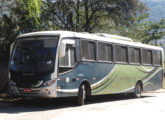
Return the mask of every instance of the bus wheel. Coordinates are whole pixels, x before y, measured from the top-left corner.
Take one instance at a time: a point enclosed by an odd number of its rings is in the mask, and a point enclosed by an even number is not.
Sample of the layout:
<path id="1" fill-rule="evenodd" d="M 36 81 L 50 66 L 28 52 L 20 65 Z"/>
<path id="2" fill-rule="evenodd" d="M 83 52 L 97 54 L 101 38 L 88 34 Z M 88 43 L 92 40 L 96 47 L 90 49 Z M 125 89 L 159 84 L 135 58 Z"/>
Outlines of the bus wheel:
<path id="1" fill-rule="evenodd" d="M 78 105 L 84 105 L 84 101 L 86 97 L 85 85 L 83 84 L 82 84 L 79 89 L 78 94 L 78 98 L 77 99 Z"/>
<path id="2" fill-rule="evenodd" d="M 135 87 L 134 92 L 133 94 L 135 98 L 141 98 L 142 88 L 141 84 L 139 83 L 137 83 Z"/>

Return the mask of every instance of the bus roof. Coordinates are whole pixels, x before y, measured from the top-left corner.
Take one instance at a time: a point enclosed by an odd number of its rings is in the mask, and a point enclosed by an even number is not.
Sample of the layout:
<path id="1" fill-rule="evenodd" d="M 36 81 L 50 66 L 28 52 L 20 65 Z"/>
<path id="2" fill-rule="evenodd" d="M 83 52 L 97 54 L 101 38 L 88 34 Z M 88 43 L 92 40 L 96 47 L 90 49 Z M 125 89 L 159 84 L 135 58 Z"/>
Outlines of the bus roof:
<path id="1" fill-rule="evenodd" d="M 79 32 L 63 31 L 42 31 L 38 32 L 35 32 L 23 34 L 18 36 L 17 38 L 26 37 L 33 36 L 46 35 L 44 36 L 54 35 L 58 35 L 61 37 L 59 38 L 70 37 L 82 38 L 86 39 L 95 40 L 104 42 L 108 42 L 113 43 L 125 45 L 137 47 L 140 47 L 149 49 L 153 49 L 162 50 L 163 52 L 163 48 L 155 46 L 144 44 L 143 44 L 139 42 L 133 42 L 133 40 L 129 38 L 125 37 L 118 36 L 109 34 L 102 33 L 98 33 L 92 34 L 84 32 Z"/>

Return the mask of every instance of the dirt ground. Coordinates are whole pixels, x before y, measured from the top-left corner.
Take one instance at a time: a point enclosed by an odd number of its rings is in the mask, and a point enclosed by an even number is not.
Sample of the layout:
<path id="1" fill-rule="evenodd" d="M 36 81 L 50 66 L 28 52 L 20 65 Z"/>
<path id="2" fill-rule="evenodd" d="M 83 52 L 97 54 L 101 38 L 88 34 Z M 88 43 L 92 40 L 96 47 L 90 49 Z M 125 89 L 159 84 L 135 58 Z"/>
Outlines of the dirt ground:
<path id="1" fill-rule="evenodd" d="M 159 120 L 164 119 L 165 111 L 165 89 L 162 89 L 152 92 L 143 93 L 143 94 L 142 98 L 136 99 L 132 98 L 131 96 L 121 95 L 110 95 L 98 96 L 94 96 L 89 99 L 84 106 L 77 106 L 75 98 L 61 99 L 19 99 L 12 102 L 12 101 L 8 102 L 4 102 L 0 101 L 0 103 L 5 104 L 7 105 L 3 106 L 0 106 L 0 120 L 63 120 L 67 119 L 72 120 L 92 120 L 115 119 L 140 120 L 140 119 Z"/>

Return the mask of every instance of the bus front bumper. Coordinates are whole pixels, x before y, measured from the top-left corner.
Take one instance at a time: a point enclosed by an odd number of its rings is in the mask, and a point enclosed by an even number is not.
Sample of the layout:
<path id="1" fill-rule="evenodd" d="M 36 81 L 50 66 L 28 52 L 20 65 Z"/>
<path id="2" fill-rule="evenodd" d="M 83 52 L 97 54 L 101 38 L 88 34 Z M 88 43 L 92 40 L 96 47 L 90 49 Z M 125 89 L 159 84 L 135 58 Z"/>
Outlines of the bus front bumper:
<path id="1" fill-rule="evenodd" d="M 27 97 L 43 97 L 52 98 L 57 97 L 56 89 L 54 85 L 46 87 L 34 88 L 19 88 L 16 86 L 9 86 L 9 94 L 12 96 Z"/>

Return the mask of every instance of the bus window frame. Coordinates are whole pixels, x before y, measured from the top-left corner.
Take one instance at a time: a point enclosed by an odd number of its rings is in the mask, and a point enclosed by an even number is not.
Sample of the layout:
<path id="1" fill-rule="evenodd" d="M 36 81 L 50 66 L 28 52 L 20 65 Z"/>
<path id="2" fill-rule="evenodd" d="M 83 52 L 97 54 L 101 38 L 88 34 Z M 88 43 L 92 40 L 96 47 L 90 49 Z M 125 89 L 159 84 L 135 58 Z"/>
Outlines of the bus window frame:
<path id="1" fill-rule="evenodd" d="M 129 52 L 128 54 L 129 51 L 128 50 L 129 46 L 127 45 L 115 43 L 114 46 L 114 63 L 116 64 L 120 64 L 129 65 L 130 64 L 129 61 Z M 123 62 L 117 61 L 115 60 L 116 54 L 115 46 L 116 48 L 116 46 L 125 47 L 127 48 L 127 54 L 126 59 L 127 57 L 127 62 Z"/>
<path id="2" fill-rule="evenodd" d="M 142 59 L 141 48 L 133 46 L 128 46 L 128 51 L 129 63 L 131 65 L 141 65 L 142 63 Z M 139 58 L 139 63 L 131 63 L 131 62 L 130 58 L 131 60 L 130 55 L 130 48 L 139 49 L 140 53 Z"/>
<path id="3" fill-rule="evenodd" d="M 97 61 L 100 63 L 110 63 L 110 64 L 114 63 L 114 44 L 110 42 L 98 41 L 97 42 Z M 99 57 L 99 51 L 98 53 L 99 49 L 99 43 L 108 44 L 106 45 L 111 45 L 112 49 L 112 61 L 100 60 L 99 59 L 98 55 Z"/>
<path id="4" fill-rule="evenodd" d="M 152 53 L 153 49 L 143 48 L 141 48 L 141 65 L 146 66 L 154 66 L 153 61 L 153 51 Z M 149 64 L 143 63 L 143 51 L 144 49 L 148 51 L 151 51 L 151 64 Z"/>
<path id="5" fill-rule="evenodd" d="M 79 46 L 80 52 L 80 60 L 83 62 L 97 62 L 97 57 L 98 59 L 97 52 L 97 40 L 86 39 L 84 38 L 80 38 L 80 48 Z M 95 60 L 86 59 L 82 59 L 82 48 L 81 50 L 82 41 L 84 41 L 93 42 L 95 45 L 95 52 L 94 50 L 95 54 Z M 88 47 L 89 47 L 89 46 L 88 45 Z M 89 51 L 88 50 L 88 52 L 89 52 Z"/>
<path id="6" fill-rule="evenodd" d="M 159 67 L 162 66 L 162 51 L 158 50 L 152 50 L 152 54 L 153 66 Z M 154 59 L 153 52 L 160 52 L 160 64 L 154 64 Z"/>
<path id="7" fill-rule="evenodd" d="M 63 66 L 60 68 L 65 68 L 70 69 L 70 70 L 63 72 L 60 73 L 59 71 L 60 67 L 59 62 L 59 55 L 58 58 L 58 66 L 57 75 L 60 75 L 68 73 L 73 71 L 74 69 L 74 67 L 75 69 L 78 64 L 79 60 L 79 56 L 77 56 L 77 51 L 78 53 L 76 45 L 77 44 L 77 40 L 76 39 L 78 38 L 70 37 L 64 37 L 66 38 L 62 38 L 59 43 L 60 46 L 60 42 L 63 40 L 68 39 L 75 40 L 75 44 L 74 45 L 70 45 L 75 48 L 75 58 L 76 56 L 75 61 L 76 59 L 74 66 L 71 66 L 67 67 Z M 66 43 L 66 45 L 67 45 L 67 44 Z M 59 47 L 59 46 L 58 45 L 58 47 Z"/>

